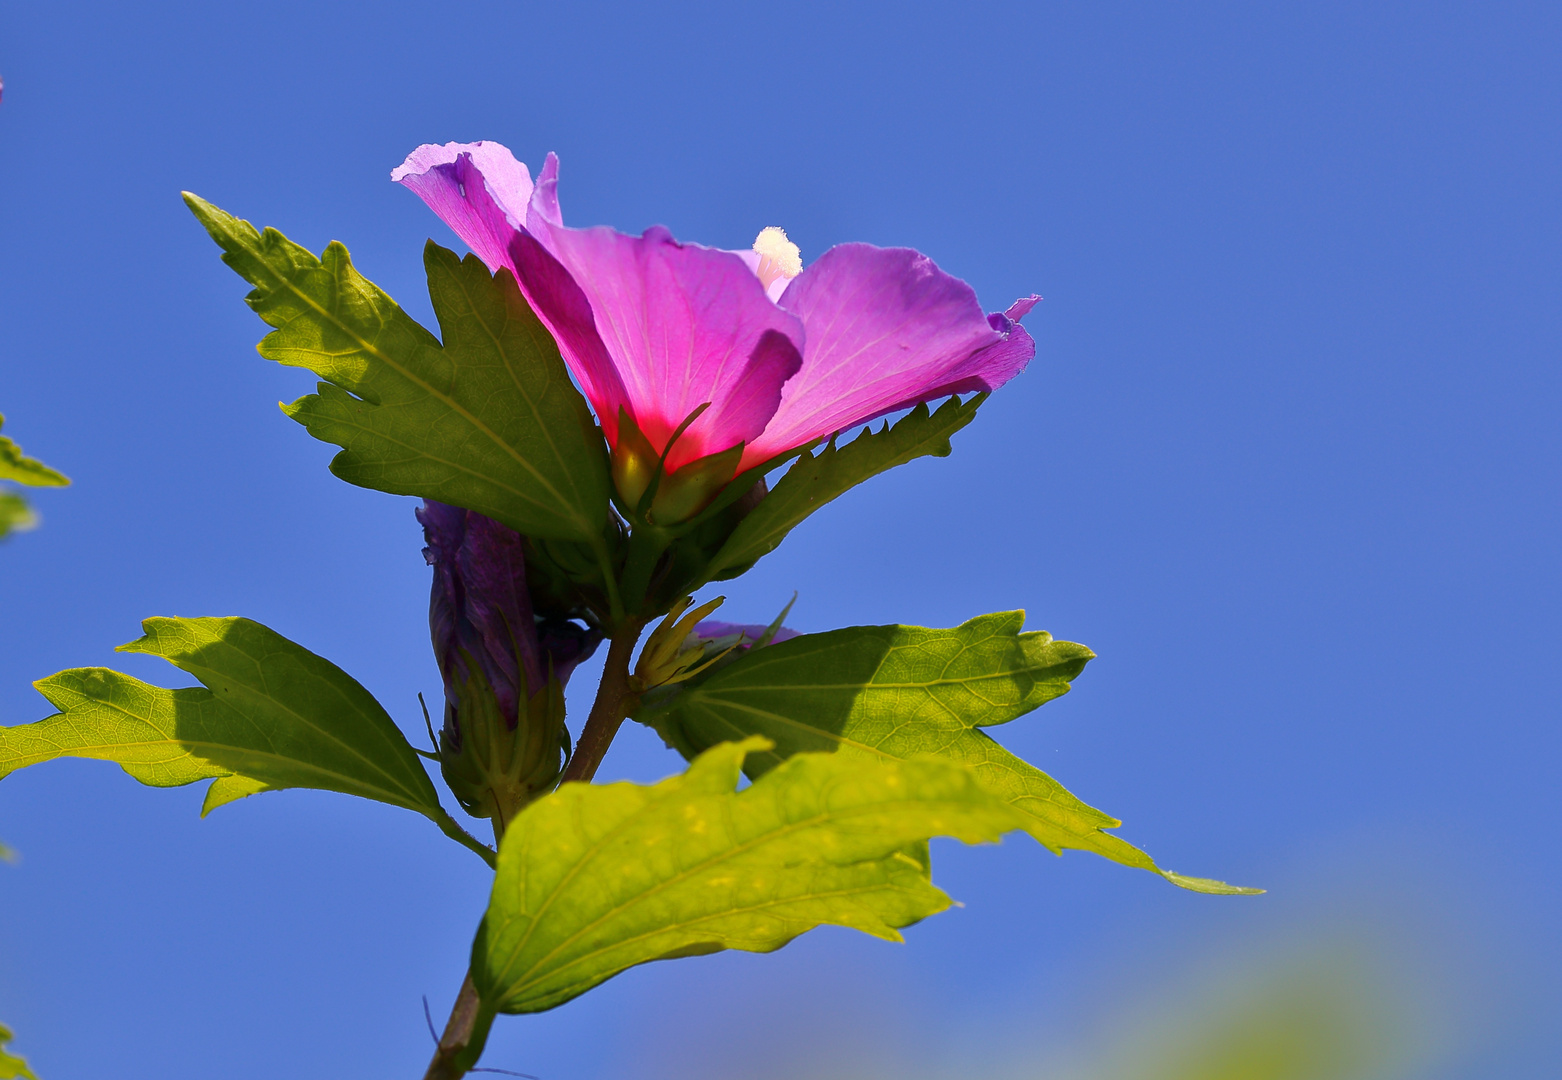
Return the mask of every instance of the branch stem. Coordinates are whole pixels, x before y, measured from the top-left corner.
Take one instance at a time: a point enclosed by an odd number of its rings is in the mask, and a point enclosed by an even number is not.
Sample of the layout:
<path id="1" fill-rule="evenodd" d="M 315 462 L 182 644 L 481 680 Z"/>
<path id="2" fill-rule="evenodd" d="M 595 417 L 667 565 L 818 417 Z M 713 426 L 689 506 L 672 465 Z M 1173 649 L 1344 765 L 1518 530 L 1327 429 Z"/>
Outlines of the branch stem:
<path id="1" fill-rule="evenodd" d="M 491 1016 L 483 1017 L 478 993 L 469 972 L 463 983 L 446 1026 L 423 1080 L 460 1080 L 476 1062 L 487 1034 L 487 1029 L 492 1020 Z M 471 1050 L 475 1039 L 477 1049 L 474 1054 Z"/>
<path id="2" fill-rule="evenodd" d="M 643 627 L 643 621 L 631 619 L 620 622 L 617 633 L 612 637 L 597 695 L 570 762 L 560 782 L 590 781 L 633 703 L 629 680 L 629 663 Z M 468 971 L 423 1080 L 459 1080 L 476 1064 L 494 1016 L 484 1010 L 471 975 Z M 496 862 L 493 852 L 463 830 L 447 814 L 435 823 L 460 842 L 476 851 L 492 865 Z M 496 842 L 502 838 L 502 824 L 495 818 Z"/>
<path id="3" fill-rule="evenodd" d="M 643 626 L 639 620 L 626 620 L 612 638 L 595 701 L 560 783 L 590 781 L 628 712 L 632 695 L 629 684 L 629 662 Z"/>

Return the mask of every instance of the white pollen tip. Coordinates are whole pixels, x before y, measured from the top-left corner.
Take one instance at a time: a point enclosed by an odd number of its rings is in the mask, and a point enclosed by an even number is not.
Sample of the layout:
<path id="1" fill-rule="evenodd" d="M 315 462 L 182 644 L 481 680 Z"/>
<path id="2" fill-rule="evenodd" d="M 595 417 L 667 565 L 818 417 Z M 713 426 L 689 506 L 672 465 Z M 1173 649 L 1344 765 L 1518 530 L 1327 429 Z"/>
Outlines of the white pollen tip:
<path id="1" fill-rule="evenodd" d="M 758 235 L 752 248 L 762 259 L 760 275 L 763 279 L 768 276 L 772 280 L 782 277 L 789 279 L 796 277 L 802 270 L 801 252 L 798 246 L 788 240 L 783 228 L 771 226 L 763 229 Z"/>

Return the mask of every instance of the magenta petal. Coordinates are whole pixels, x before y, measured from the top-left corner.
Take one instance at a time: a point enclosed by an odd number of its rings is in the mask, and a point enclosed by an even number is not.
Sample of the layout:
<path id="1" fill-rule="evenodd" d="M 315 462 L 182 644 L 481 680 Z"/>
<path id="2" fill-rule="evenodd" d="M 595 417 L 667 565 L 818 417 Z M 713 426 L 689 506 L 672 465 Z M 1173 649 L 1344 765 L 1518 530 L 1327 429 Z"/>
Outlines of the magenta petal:
<path id="1" fill-rule="evenodd" d="M 562 228 L 546 222 L 546 207 L 529 215 L 528 226 L 569 273 L 589 304 L 595 329 L 622 382 L 629 409 L 653 447 L 661 451 L 676 428 L 701 404 L 711 405 L 683 435 L 668 456 L 668 469 L 754 439 L 766 427 L 782 397 L 782 386 L 801 366 L 802 327 L 797 318 L 772 304 L 754 274 L 732 253 L 677 243 L 666 229 L 654 227 L 638 238 L 603 227 L 581 230 Z M 543 317 L 552 324 L 555 318 L 550 308 Z"/>
<path id="2" fill-rule="evenodd" d="M 508 265 L 507 252 L 511 238 L 524 221 L 534 188 L 525 165 L 515 160 L 508 149 L 492 141 L 467 144 L 424 145 L 416 149 L 390 177 L 414 192 L 494 271 Z"/>
<path id="3" fill-rule="evenodd" d="M 1002 324 L 990 323 L 969 285 L 939 270 L 928 257 L 909 249 L 884 249 L 854 242 L 830 249 L 790 284 L 779 304 L 802 319 L 806 337 L 803 368 L 784 388 L 780 408 L 760 439 L 750 447 L 757 461 L 912 404 L 950 394 L 994 389 L 1022 370 L 1035 351 L 1030 337 L 1005 315 Z M 1020 301 L 1010 310 L 1022 315 L 1033 301 Z"/>
<path id="4" fill-rule="evenodd" d="M 562 355 L 594 409 L 610 444 L 616 446 L 620 407 L 631 403 L 618 370 L 597 332 L 590 302 L 566 269 L 530 233 L 517 233 L 511 241 L 508 260 L 529 303 L 556 339 Z"/>
<path id="5" fill-rule="evenodd" d="M 1012 323 L 1017 323 L 1025 317 L 1036 305 L 1040 303 L 1042 298 L 1032 293 L 1030 296 L 1018 299 L 1003 313 L 1003 317 Z"/>
<path id="6" fill-rule="evenodd" d="M 549 152 L 539 173 L 531 201 L 528 206 L 529 214 L 538 215 L 543 223 L 559 226 L 563 225 L 557 192 L 559 163 L 556 153 Z M 537 226 L 527 218 L 526 223 L 535 230 Z"/>

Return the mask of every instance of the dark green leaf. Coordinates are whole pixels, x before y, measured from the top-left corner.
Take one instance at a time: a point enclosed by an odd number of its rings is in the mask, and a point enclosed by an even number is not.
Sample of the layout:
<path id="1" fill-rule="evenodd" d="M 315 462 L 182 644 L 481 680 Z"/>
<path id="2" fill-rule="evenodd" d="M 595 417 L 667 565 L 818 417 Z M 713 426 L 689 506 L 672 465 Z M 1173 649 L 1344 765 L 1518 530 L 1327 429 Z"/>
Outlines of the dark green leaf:
<path id="1" fill-rule="evenodd" d="M 431 781 L 405 737 L 371 695 L 341 669 L 259 624 L 242 618 L 150 619 L 142 623 L 145 635 L 120 650 L 161 656 L 200 679 L 205 688 L 163 689 L 106 668 L 66 670 L 34 684 L 60 713 L 32 724 L 0 729 L 0 778 L 25 766 L 64 756 L 111 760 L 139 781 L 154 786 L 176 786 L 211 778 L 203 813 L 241 796 L 272 788 L 303 787 L 339 791 L 404 807 L 437 818 L 443 814 Z"/>
<path id="2" fill-rule="evenodd" d="M 947 456 L 951 451 L 950 436 L 970 422 L 986 395 L 980 394 L 964 402 L 952 397 L 933 413 L 924 402 L 895 424 L 875 432 L 866 430 L 842 447 L 832 441 L 813 455 L 803 454 L 758 505 L 740 522 L 711 561 L 703 580 L 720 580 L 725 573 L 748 566 L 777 547 L 787 534 L 810 514 L 853 487 L 886 470 L 924 455 Z"/>
<path id="3" fill-rule="evenodd" d="M 881 761 L 936 757 L 970 766 L 981 785 L 1025 815 L 1024 829 L 1051 850 L 1080 849 L 1157 873 L 1178 885 L 1198 891 L 1224 893 L 1253 891 L 1161 870 L 1148 855 L 1106 830 L 1122 823 L 1084 803 L 1048 775 L 1010 753 L 980 729 L 1007 722 L 1064 693 L 1093 654 L 1081 645 L 1056 641 L 1044 632 L 1021 633 L 1023 611 L 982 615 L 948 631 L 905 626 L 856 627 L 809 635 L 755 650 L 638 715 L 658 729 L 669 744 L 691 757 L 713 744 L 754 735 L 765 736 L 775 748 L 748 758 L 749 773 L 756 776 L 800 751 L 830 751 L 856 759 Z"/>
<path id="4" fill-rule="evenodd" d="M 903 927 L 948 907 L 950 899 L 928 881 L 922 842 L 937 834 L 988 842 L 1019 825 L 1018 815 L 980 789 L 968 770 L 936 762 L 861 763 L 834 755 L 798 755 L 741 792 L 734 792 L 744 755 L 768 744 L 753 739 L 714 747 L 697 758 L 686 773 L 651 786 L 568 784 L 527 808 L 506 831 L 489 909 L 474 945 L 472 975 L 488 1011 L 533 1012 L 555 1007 L 635 964 L 723 950 L 772 951 L 819 924 L 843 925 L 894 941 Z"/>
<path id="5" fill-rule="evenodd" d="M 266 358 L 312 370 L 324 380 L 318 391 L 284 408 L 316 437 L 343 447 L 330 468 L 350 483 L 396 494 L 422 496 L 478 511 L 532 536 L 599 543 L 610 503 L 605 445 L 550 336 L 526 303 L 507 269 L 493 276 L 474 255 L 464 260 L 430 242 L 424 253 L 431 296 L 444 339 L 443 344 L 352 267 L 346 248 L 333 241 L 319 259 L 271 228 L 259 233 L 254 227 L 187 193 L 186 202 L 224 251 L 223 261 L 256 287 L 246 301 L 274 330 L 258 347 Z"/>

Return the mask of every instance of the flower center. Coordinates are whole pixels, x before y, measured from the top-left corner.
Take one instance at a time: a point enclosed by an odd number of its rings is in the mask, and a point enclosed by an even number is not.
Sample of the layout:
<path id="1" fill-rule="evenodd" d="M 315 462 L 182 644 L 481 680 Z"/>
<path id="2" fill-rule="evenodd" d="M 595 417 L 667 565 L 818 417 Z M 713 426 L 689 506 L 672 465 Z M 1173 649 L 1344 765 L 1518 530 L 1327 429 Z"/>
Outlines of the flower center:
<path id="1" fill-rule="evenodd" d="M 767 291 L 773 283 L 781 278 L 790 279 L 796 277 L 802 270 L 800 249 L 787 239 L 786 233 L 781 228 L 772 226 L 761 230 L 753 245 L 753 251 L 761 257 L 756 273 Z"/>

